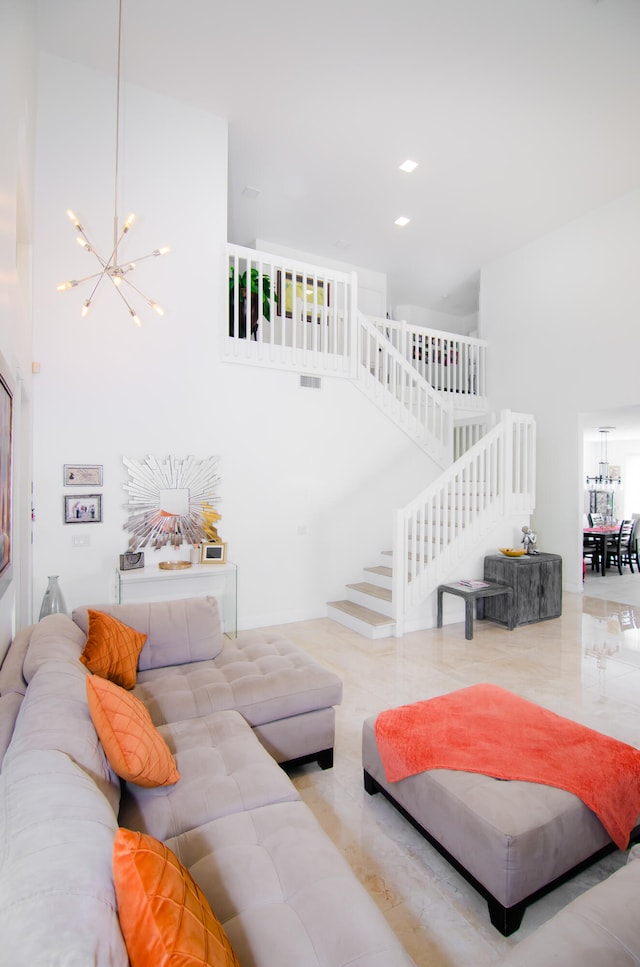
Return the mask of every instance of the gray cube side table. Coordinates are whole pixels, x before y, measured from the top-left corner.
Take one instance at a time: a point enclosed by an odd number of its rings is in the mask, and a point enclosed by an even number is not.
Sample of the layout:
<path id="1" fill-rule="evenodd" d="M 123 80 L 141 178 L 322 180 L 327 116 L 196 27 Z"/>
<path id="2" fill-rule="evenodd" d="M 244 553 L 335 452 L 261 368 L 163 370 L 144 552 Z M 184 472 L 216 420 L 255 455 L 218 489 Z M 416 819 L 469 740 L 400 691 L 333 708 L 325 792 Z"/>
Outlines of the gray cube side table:
<path id="1" fill-rule="evenodd" d="M 484 558 L 484 576 L 486 581 L 507 584 L 513 588 L 513 609 L 515 626 L 560 617 L 562 610 L 562 559 L 560 555 L 549 553 L 540 553 L 535 555 L 524 555 L 520 557 L 508 557 L 502 554 L 494 554 Z M 509 618 L 501 601 L 497 599 L 487 603 L 486 617 L 506 624 Z"/>

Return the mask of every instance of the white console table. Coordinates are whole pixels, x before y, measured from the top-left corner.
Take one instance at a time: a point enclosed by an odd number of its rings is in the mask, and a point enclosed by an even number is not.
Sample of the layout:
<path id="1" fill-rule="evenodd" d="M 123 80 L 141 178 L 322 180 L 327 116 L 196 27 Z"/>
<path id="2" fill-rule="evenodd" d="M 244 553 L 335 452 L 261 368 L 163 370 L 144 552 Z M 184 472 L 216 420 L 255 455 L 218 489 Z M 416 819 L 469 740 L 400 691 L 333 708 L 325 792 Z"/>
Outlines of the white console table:
<path id="1" fill-rule="evenodd" d="M 188 568 L 173 570 L 160 569 L 157 565 L 148 565 L 143 568 L 126 571 L 116 570 L 116 602 L 122 604 L 203 596 L 215 596 L 218 601 L 224 633 L 231 637 L 235 637 L 237 633 L 237 565 L 229 562 L 222 564 L 194 564 Z"/>

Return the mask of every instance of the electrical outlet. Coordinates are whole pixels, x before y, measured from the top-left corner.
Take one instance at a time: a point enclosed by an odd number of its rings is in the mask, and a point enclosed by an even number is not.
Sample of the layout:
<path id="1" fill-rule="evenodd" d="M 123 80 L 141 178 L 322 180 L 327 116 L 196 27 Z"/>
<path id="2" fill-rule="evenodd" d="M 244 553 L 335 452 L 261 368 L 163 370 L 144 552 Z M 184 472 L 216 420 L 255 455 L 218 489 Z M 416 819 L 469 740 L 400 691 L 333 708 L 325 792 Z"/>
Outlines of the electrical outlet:
<path id="1" fill-rule="evenodd" d="M 86 547 L 90 546 L 91 541 L 89 535 L 74 535 L 72 538 L 72 547 Z"/>

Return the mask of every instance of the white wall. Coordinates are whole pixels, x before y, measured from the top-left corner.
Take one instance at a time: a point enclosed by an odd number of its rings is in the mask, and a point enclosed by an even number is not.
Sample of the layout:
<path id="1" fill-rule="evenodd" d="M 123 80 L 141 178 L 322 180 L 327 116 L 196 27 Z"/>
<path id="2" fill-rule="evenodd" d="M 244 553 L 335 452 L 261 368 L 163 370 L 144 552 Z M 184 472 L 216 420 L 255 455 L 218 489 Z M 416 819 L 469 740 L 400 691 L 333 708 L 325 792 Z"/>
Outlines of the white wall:
<path id="1" fill-rule="evenodd" d="M 534 413 L 537 423 L 537 505 L 532 520 L 540 548 L 562 554 L 564 561 L 564 578 L 567 589 L 581 590 L 581 539 L 583 488 L 582 428 L 580 414 L 599 408 L 637 405 L 635 362 L 640 353 L 640 191 L 635 191 L 484 268 L 481 275 L 479 335 L 490 342 L 488 361 L 489 389 L 493 406 Z M 621 376 L 627 360 L 630 377 Z"/>
<path id="2" fill-rule="evenodd" d="M 394 309 L 392 315 L 393 319 L 406 322 L 411 325 L 420 326 L 457 334 L 471 336 L 476 332 L 478 324 L 478 314 L 474 313 L 463 316 L 458 316 L 423 307 L 408 305 L 397 305 Z"/>
<path id="3" fill-rule="evenodd" d="M 114 79 L 45 54 L 39 63 L 34 280 L 34 355 L 41 369 L 34 382 L 34 507 L 34 573 L 36 618 L 48 574 L 58 574 L 68 606 L 111 599 L 118 554 L 126 548 L 122 455 L 143 458 L 147 453 L 207 456 L 220 450 L 219 424 L 224 398 L 216 378 L 217 340 L 213 322 L 223 291 L 219 270 L 226 233 L 226 124 L 219 119 L 137 88 L 124 87 L 121 126 L 120 221 L 132 210 L 139 216 L 121 250 L 121 257 L 137 258 L 166 243 L 173 247 L 171 255 L 139 264 L 135 284 L 166 308 L 162 319 L 145 306 L 140 311 L 145 326 L 136 328 L 110 284 L 103 283 L 87 320 L 80 317 L 80 308 L 90 289 L 86 285 L 62 294 L 55 291 L 56 283 L 95 272 L 97 262 L 76 244 L 74 230 L 64 211 L 74 209 L 100 254 L 109 254 L 113 243 L 115 112 Z M 104 467 L 104 524 L 63 525 L 63 463 L 101 463 Z M 71 536 L 82 533 L 90 537 L 90 547 L 72 549 Z"/>
<path id="4" fill-rule="evenodd" d="M 13 543 L 13 581 L 0 599 L 0 662 L 17 626 L 26 619 L 25 604 L 29 598 L 30 555 L 29 484 L 31 473 L 30 411 L 31 311 L 29 285 L 31 230 L 31 199 L 33 175 L 33 120 L 35 85 L 34 40 L 34 10 L 32 0 L 5 0 L 0 6 L 0 114 L 2 121 L 0 132 L 0 349 L 16 382 L 14 433 Z"/>
<path id="5" fill-rule="evenodd" d="M 182 455 L 220 456 L 220 535 L 228 544 L 228 557 L 239 566 L 239 627 L 244 628 L 324 615 L 328 599 L 344 595 L 344 582 L 360 579 L 360 567 L 376 562 L 379 551 L 390 546 L 393 508 L 408 500 L 434 477 L 434 466 L 347 381 L 323 379 L 320 391 L 300 388 L 298 376 L 221 362 L 220 345 L 227 318 L 223 248 L 226 237 L 227 134 L 225 122 L 172 100 L 126 85 L 123 97 L 121 218 L 131 209 L 140 215 L 125 244 L 132 257 L 169 243 L 173 254 L 140 267 L 140 287 L 166 307 L 163 319 L 144 311 L 145 326 L 137 330 L 108 286 L 100 292 L 86 321 L 79 316 L 86 290 L 55 293 L 56 282 L 91 271 L 91 258 L 77 246 L 65 209 L 74 209 L 101 251 L 108 251 L 113 213 L 113 81 L 77 65 L 46 55 L 40 62 L 36 203 L 35 300 L 35 356 L 42 368 L 35 384 L 35 604 L 38 609 L 48 574 L 58 574 L 68 607 L 112 599 L 115 567 L 126 544 L 122 457 Z M 104 523 L 63 525 L 63 464 L 72 462 L 104 465 Z M 72 548 L 72 536 L 87 534 L 90 547 Z"/>

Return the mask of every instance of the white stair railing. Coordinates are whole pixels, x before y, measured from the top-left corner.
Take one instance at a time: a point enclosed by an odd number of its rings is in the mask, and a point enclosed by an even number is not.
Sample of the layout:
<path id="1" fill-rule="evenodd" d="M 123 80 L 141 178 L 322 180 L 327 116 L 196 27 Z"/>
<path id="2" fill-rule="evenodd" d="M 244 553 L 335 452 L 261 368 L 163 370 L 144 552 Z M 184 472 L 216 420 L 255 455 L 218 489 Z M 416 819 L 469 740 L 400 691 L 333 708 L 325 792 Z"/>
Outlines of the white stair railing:
<path id="1" fill-rule="evenodd" d="M 488 432 L 495 422 L 493 415 L 489 413 L 483 413 L 476 416 L 461 419 L 457 418 L 454 425 L 454 460 L 456 460 L 464 454 Z"/>
<path id="2" fill-rule="evenodd" d="M 451 401 L 432 387 L 392 343 L 377 323 L 358 312 L 357 318 L 358 384 L 365 394 L 442 467 L 450 466 L 453 458 L 453 414 Z"/>
<path id="3" fill-rule="evenodd" d="M 357 288 L 357 276 L 239 246 L 228 244 L 226 250 L 229 285 L 228 322 L 225 326 L 224 354 L 227 361 L 244 362 L 267 367 L 354 378 L 356 358 L 353 335 Z"/>
<path id="4" fill-rule="evenodd" d="M 480 339 L 409 324 L 403 321 L 376 319 L 375 323 L 385 334 L 390 341 L 434 389 L 451 395 L 455 405 L 471 408 L 486 408 L 486 364 L 487 342 Z"/>
<path id="5" fill-rule="evenodd" d="M 405 507 L 397 511 L 393 551 L 393 614 L 396 636 L 403 633 L 404 618 L 411 609 L 417 607 L 442 581 L 451 579 L 451 575 L 489 530 L 506 514 L 532 514 L 535 502 L 535 423 L 532 416 L 505 411 L 497 424 L 454 463 L 435 481 Z"/>

